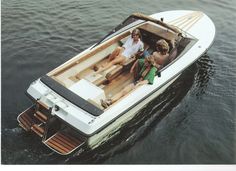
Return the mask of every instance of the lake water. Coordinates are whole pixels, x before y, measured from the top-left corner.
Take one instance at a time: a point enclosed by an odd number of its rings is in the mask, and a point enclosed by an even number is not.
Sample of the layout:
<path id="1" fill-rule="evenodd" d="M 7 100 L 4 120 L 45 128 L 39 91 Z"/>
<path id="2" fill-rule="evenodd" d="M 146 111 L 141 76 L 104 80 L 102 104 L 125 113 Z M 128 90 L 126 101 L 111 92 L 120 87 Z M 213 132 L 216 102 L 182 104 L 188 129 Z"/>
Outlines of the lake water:
<path id="1" fill-rule="evenodd" d="M 2 164 L 91 164 L 95 163 L 102 164 L 231 164 L 236 163 L 236 62 L 236 34 L 235 30 L 236 6 L 236 0 L 220 1 L 211 0 L 170 0 L 166 1 L 150 0 L 121 0 L 117 1 L 111 0 L 59 0 L 55 1 L 45 0 L 41 1 L 21 0 L 2 0 L 1 14 L 2 20 L 2 37 L 1 72 L 2 90 L 1 108 Z M 26 133 L 18 125 L 16 119 L 17 115 L 31 104 L 25 93 L 30 83 L 66 61 L 99 40 L 114 27 L 133 12 L 141 12 L 148 15 L 163 11 L 181 9 L 196 10 L 205 12 L 215 23 L 217 32 L 214 44 L 209 51 L 187 70 L 183 74 L 165 93 L 153 101 L 137 115 L 135 119 L 122 128 L 116 137 L 99 148 L 78 157 L 60 157 L 46 148 L 37 137 Z"/>

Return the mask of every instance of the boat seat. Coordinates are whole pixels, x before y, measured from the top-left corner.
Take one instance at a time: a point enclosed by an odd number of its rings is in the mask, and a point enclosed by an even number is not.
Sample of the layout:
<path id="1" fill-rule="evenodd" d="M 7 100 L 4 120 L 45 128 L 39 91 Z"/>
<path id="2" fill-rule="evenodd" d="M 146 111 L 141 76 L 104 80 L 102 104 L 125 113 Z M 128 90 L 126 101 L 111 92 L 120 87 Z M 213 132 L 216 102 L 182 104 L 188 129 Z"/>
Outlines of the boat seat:
<path id="1" fill-rule="evenodd" d="M 176 46 L 171 52 L 168 58 L 169 60 L 169 62 L 171 62 L 177 57 L 178 51 Z"/>
<path id="2" fill-rule="evenodd" d="M 176 40 L 177 45 L 175 46 L 170 43 L 171 45 L 171 50 L 170 50 L 168 59 L 163 66 L 163 67 L 167 65 L 171 62 L 177 57 L 178 53 L 178 48 L 179 44 L 182 39 L 182 38 L 180 35 Z"/>

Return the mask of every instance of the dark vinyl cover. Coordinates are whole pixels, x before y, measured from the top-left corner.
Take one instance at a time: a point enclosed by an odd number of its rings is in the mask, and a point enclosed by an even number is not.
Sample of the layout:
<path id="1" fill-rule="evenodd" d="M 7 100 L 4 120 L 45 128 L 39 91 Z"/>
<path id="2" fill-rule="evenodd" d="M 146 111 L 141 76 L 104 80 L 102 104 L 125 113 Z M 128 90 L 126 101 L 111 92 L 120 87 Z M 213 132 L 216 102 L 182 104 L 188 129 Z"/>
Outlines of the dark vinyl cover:
<path id="1" fill-rule="evenodd" d="M 46 85 L 61 96 L 75 105 L 86 111 L 91 114 L 95 116 L 97 116 L 101 115 L 104 111 L 90 103 L 79 96 L 65 87 L 63 86 L 59 83 L 50 77 L 46 75 L 40 78 L 40 80 Z"/>

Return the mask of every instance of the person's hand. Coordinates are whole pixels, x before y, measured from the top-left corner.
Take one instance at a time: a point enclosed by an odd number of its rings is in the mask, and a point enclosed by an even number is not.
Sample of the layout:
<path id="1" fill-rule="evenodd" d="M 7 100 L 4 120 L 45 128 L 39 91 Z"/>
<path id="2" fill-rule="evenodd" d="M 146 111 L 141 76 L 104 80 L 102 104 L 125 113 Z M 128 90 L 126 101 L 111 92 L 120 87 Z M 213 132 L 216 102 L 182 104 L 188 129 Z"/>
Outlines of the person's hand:
<path id="1" fill-rule="evenodd" d="M 140 58 L 143 54 L 144 51 L 140 51 L 138 52 L 137 52 L 136 56 L 135 54 L 136 59 Z"/>
<path id="2" fill-rule="evenodd" d="M 134 72 L 134 68 L 133 67 L 130 69 L 130 73 L 133 73 Z"/>
<path id="3" fill-rule="evenodd" d="M 137 63 L 137 59 L 134 64 L 132 66 L 130 70 L 130 73 L 133 73 L 134 71 L 134 69 Z"/>
<path id="4" fill-rule="evenodd" d="M 131 55 L 131 58 L 135 58 L 136 55 Z"/>

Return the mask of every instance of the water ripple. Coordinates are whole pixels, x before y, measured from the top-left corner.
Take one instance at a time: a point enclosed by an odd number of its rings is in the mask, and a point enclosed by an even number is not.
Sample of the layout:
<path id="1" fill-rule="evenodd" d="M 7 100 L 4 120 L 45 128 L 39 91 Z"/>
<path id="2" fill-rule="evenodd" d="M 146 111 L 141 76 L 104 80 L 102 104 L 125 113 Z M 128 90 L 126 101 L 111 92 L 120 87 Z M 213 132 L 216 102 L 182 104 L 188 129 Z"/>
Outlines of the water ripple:
<path id="1" fill-rule="evenodd" d="M 177 163 L 235 163 L 235 141 L 235 117 L 236 75 L 235 58 L 236 54 L 235 45 L 236 36 L 235 34 L 236 0 L 225 1 L 221 0 L 217 1 L 202 0 L 198 1 L 165 1 L 161 3 L 156 0 L 146 2 L 142 0 L 130 1 L 123 0 L 115 1 L 82 0 L 78 1 L 72 0 L 42 1 L 20 0 L 2 0 L 2 56 L 2 136 L 7 138 L 2 139 L 2 163 L 28 163 L 66 163 L 145 163 Z M 149 104 L 135 118 L 116 133 L 117 137 L 98 148 L 81 156 L 72 158 L 62 158 L 48 150 L 35 136 L 30 136 L 17 127 L 16 117 L 18 113 L 31 104 L 23 94 L 31 82 L 71 58 L 97 41 L 129 15 L 134 12 L 142 12 L 148 14 L 174 9 L 186 9 L 203 11 L 214 21 L 217 31 L 215 42 L 207 54 L 202 57 L 180 78 L 162 95 Z"/>

